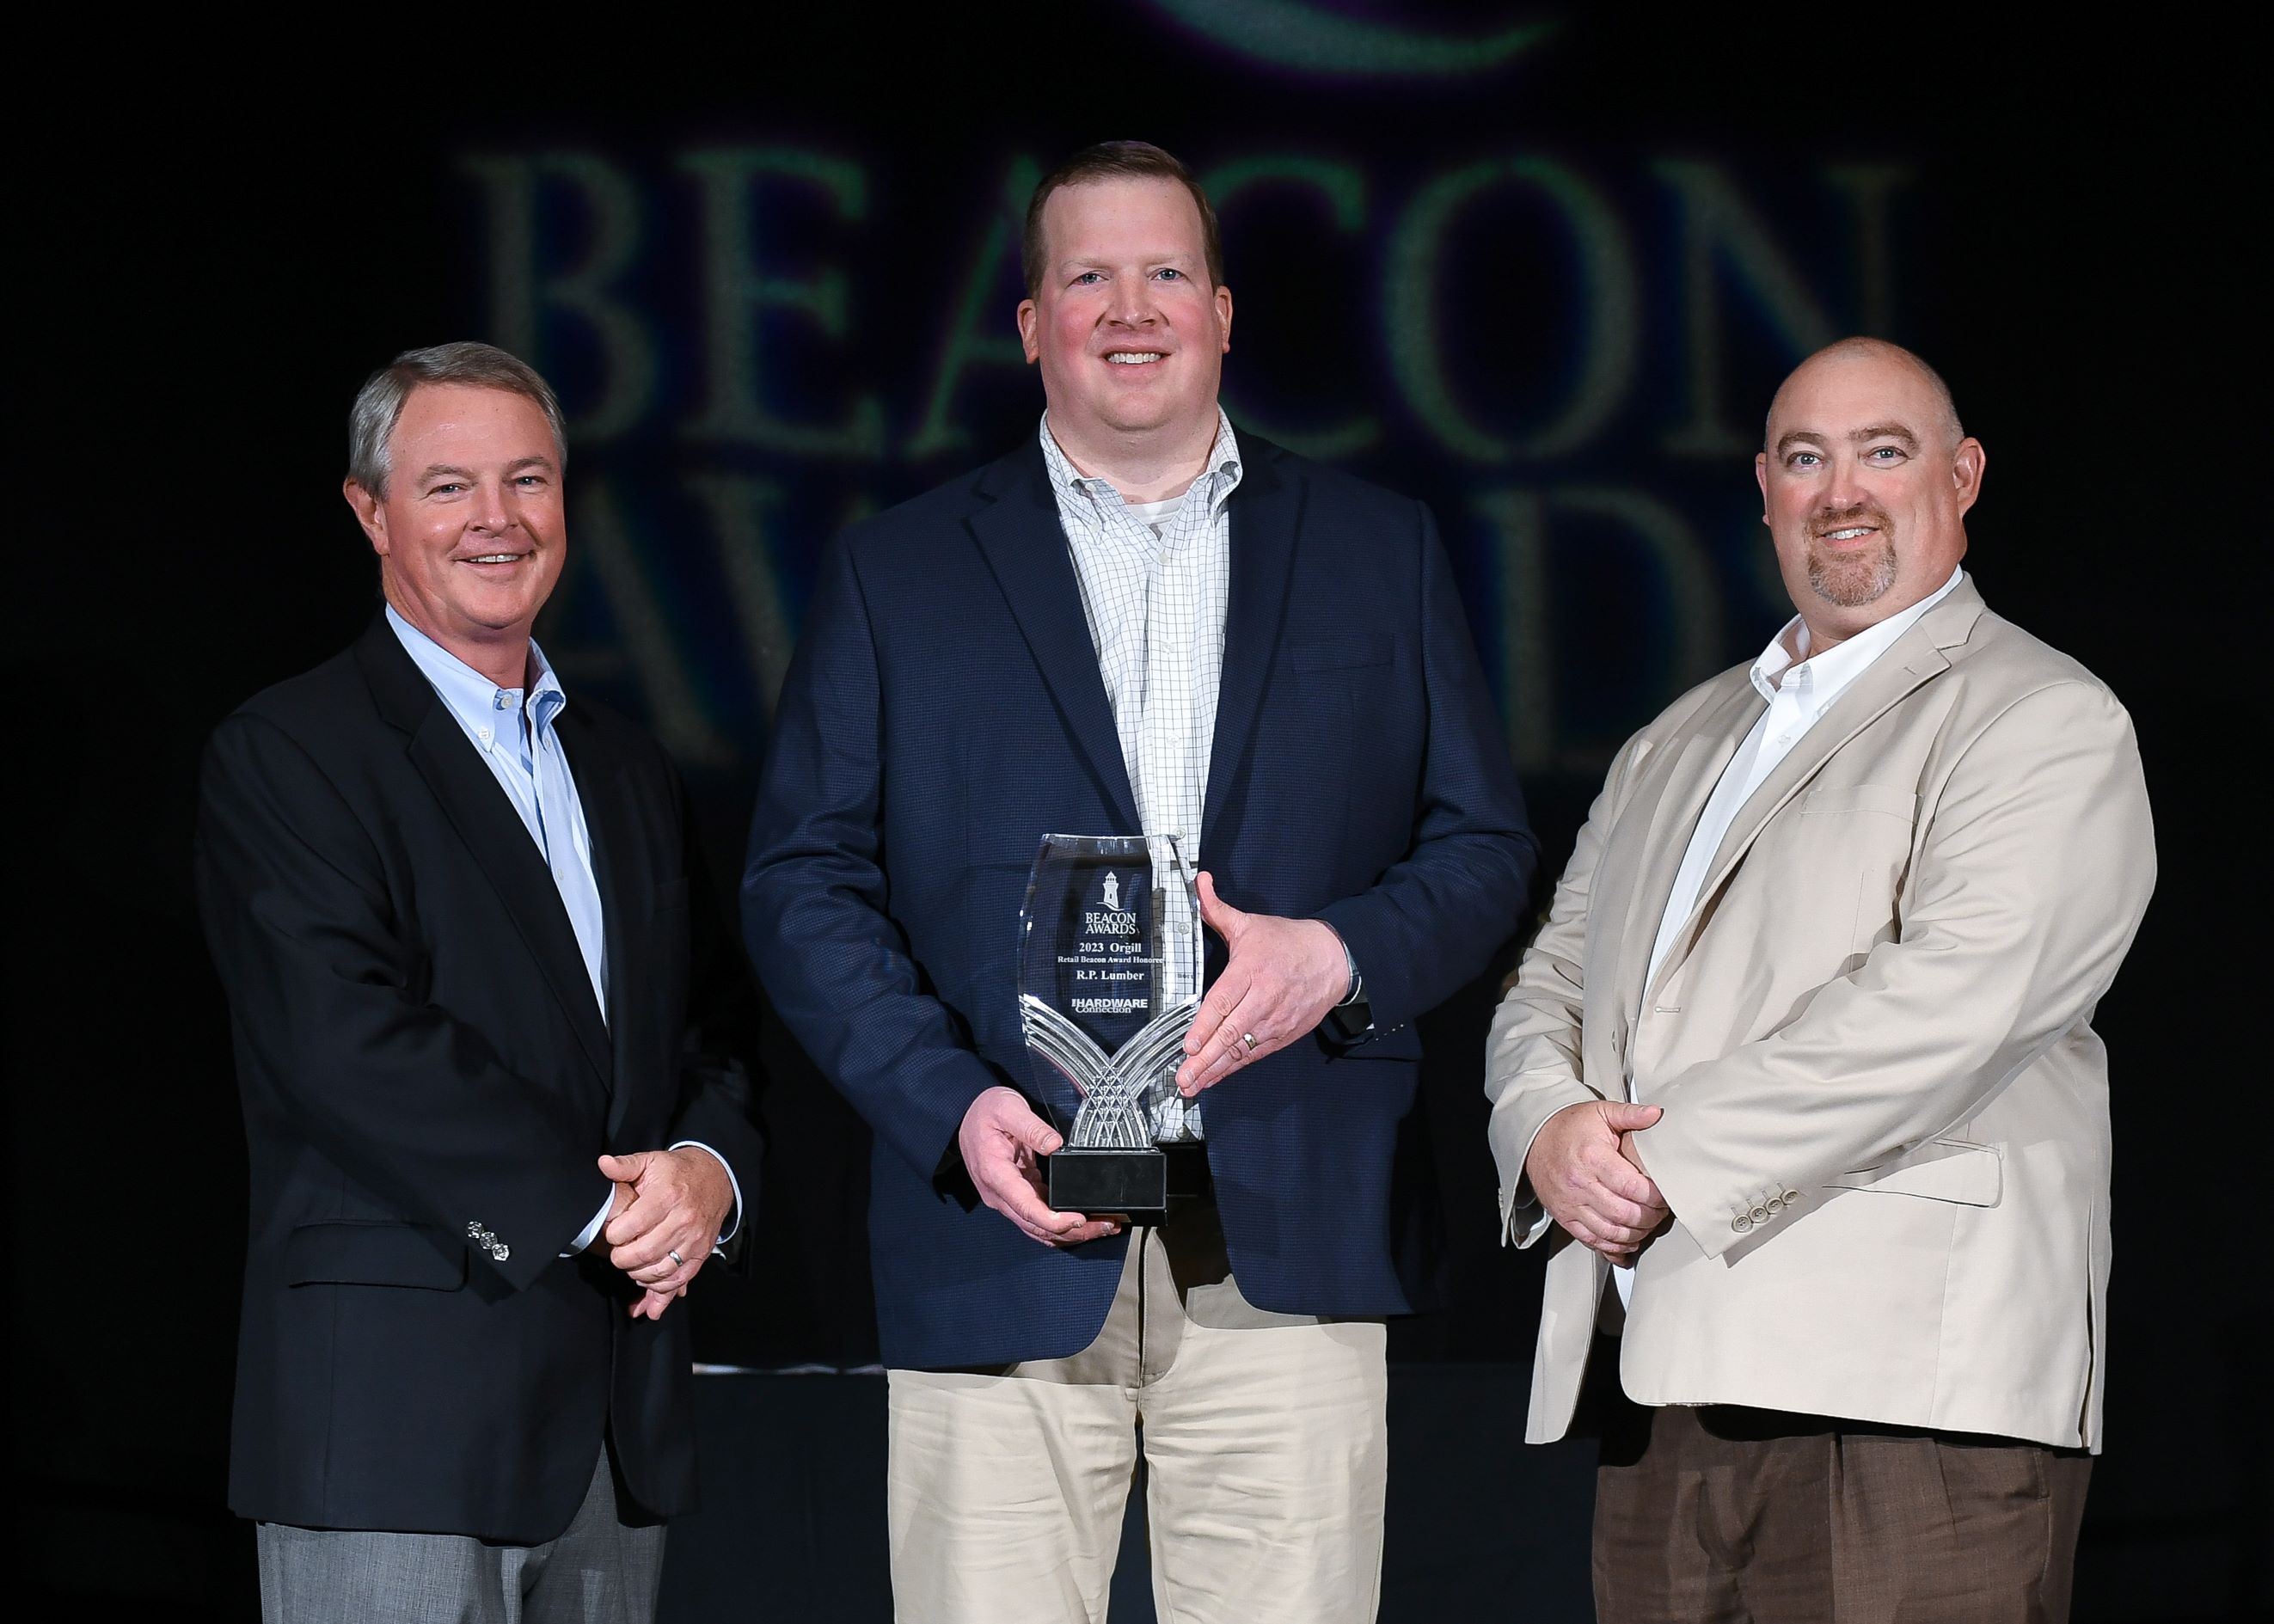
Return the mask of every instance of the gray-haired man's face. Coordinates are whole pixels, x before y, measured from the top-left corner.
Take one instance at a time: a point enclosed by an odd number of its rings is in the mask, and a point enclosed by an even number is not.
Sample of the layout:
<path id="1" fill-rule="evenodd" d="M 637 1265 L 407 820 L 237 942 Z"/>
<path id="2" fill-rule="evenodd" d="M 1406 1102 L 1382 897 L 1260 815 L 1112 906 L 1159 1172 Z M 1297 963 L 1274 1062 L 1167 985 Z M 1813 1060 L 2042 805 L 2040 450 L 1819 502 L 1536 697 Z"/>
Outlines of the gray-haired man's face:
<path id="1" fill-rule="evenodd" d="M 365 492 L 350 482 L 348 495 L 380 560 L 383 590 L 400 614 L 443 646 L 510 644 L 529 635 L 530 627 L 560 578 L 566 541 L 561 476 L 551 425 L 536 402 L 505 390 L 459 385 L 422 385 L 411 391 L 388 442 L 390 470 L 384 494 Z"/>

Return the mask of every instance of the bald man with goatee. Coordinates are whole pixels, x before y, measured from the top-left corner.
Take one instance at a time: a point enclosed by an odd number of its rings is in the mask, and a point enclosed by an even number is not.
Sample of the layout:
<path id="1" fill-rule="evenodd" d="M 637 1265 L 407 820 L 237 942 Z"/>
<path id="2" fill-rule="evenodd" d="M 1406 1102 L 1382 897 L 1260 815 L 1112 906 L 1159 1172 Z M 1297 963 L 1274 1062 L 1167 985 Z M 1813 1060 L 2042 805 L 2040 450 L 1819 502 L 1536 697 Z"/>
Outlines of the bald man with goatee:
<path id="1" fill-rule="evenodd" d="M 2110 1158 L 2106 1054 L 2091 1025 L 2149 901 L 2156 861 L 2140 758 L 2126 710 L 2091 673 L 1991 611 L 1962 561 L 1986 461 L 1933 370 L 1905 350 L 1857 338 L 1810 357 L 1778 390 L 1755 467 L 1781 575 L 1797 613 L 1759 656 L 1684 695 L 1621 749 L 1494 1026 L 1487 1077 L 1507 1238 L 1551 1248 L 1527 1438 L 1540 1443 L 1570 1431 L 1585 1395 L 1604 1437 L 1593 1545 L 1598 1616 L 1608 1624 L 1707 1619 L 1818 1624 L 1919 1618 L 1951 1623 L 2064 1619 L 2091 1455 L 2101 1448 Z"/>

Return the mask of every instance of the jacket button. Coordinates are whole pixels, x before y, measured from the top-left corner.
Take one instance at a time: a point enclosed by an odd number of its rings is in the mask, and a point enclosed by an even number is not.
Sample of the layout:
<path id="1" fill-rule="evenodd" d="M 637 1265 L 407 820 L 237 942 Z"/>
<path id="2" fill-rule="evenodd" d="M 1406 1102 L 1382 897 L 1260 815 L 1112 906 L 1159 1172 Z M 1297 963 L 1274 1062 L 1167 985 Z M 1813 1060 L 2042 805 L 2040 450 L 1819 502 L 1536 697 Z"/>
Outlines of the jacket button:
<path id="1" fill-rule="evenodd" d="M 492 1252 L 493 1259 L 499 1263 L 507 1261 L 510 1255 L 509 1244 L 501 1242 L 495 1244 Z"/>
<path id="2" fill-rule="evenodd" d="M 1789 1205 L 1801 1199 L 1800 1192 L 1788 1189 L 1783 1192 L 1781 1199 L 1785 1204 Z"/>
<path id="3" fill-rule="evenodd" d="M 1732 1220 L 1732 1229 L 1739 1233 L 1747 1232 L 1752 1226 L 1752 1220 L 1747 1215 L 1741 1214 Z"/>
<path id="4" fill-rule="evenodd" d="M 1771 1214 L 1769 1208 L 1762 1204 L 1752 1208 L 1750 1216 L 1754 1223 L 1766 1222 Z"/>

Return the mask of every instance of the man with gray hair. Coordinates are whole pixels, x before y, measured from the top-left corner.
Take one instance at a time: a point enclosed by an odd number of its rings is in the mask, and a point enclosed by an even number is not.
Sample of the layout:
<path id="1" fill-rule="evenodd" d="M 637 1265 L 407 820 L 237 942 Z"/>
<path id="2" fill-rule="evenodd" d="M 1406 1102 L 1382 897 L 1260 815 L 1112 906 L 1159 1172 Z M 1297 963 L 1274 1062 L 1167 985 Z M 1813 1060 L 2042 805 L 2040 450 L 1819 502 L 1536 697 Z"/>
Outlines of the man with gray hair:
<path id="1" fill-rule="evenodd" d="M 1622 748 L 1494 1025 L 1487 1080 L 1507 1238 L 1550 1250 L 1527 1437 L 1562 1437 L 1592 1387 L 1604 1442 L 1595 1512 L 1595 1601 L 1604 1624 L 1720 1619 L 1847 1624 L 1903 1618 L 1967 1624 L 2064 1619 L 2091 1455 L 2102 1447 L 2109 1232 L 2108 1056 L 2091 1024 L 2150 899 L 2156 853 L 2140 756 L 2125 708 L 2090 671 L 1992 612 L 1962 561 L 1986 461 L 1931 368 L 1891 343 L 1851 338 L 1807 358 L 1775 395 L 1755 470 L 1778 568 L 1796 613 L 1760 654 L 1682 696 Z"/>
<path id="2" fill-rule="evenodd" d="M 231 1507 L 256 1522 L 267 1620 L 649 1620 L 659 1583 L 664 1519 L 692 1501 L 690 1357 L 684 1314 L 666 1312 L 742 1221 L 761 1151 L 742 1067 L 751 989 L 704 882 L 678 780 L 661 748 L 631 725 L 566 693 L 531 633 L 563 564 L 563 431 L 553 393 L 525 364 L 490 346 L 461 342 L 405 353 L 369 380 L 352 407 L 347 499 L 379 559 L 384 608 L 351 649 L 252 698 L 216 729 L 206 754 L 195 868 L 207 938 L 230 1004 L 252 1184 L 230 1479 Z"/>

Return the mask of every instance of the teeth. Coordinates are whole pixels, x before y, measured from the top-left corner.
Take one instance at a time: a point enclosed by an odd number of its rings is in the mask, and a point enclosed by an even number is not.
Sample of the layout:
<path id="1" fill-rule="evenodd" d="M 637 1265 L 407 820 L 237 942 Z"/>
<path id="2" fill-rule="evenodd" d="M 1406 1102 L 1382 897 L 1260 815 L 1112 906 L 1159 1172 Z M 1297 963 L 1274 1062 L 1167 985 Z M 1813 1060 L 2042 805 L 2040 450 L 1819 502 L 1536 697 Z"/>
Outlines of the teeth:
<path id="1" fill-rule="evenodd" d="M 479 555 L 469 560 L 478 563 L 503 563 L 514 561 L 520 555 L 513 553 L 500 553 L 488 555 Z"/>
<path id="2" fill-rule="evenodd" d="M 1152 364 L 1163 358 L 1163 352 L 1113 352 L 1105 357 L 1109 363 L 1127 365 L 1138 365 Z"/>
<path id="3" fill-rule="evenodd" d="M 1860 537 L 1870 532 L 1871 527 L 1852 527 L 1827 533 L 1827 539 L 1849 539 Z"/>

